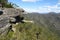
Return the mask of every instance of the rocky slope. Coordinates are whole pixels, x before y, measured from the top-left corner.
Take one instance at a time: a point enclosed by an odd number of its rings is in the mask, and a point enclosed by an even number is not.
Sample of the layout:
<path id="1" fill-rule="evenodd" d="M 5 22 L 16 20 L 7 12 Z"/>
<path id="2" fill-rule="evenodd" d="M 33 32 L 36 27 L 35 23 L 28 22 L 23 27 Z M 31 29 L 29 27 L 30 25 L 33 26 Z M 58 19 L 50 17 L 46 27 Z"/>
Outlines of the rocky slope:
<path id="1" fill-rule="evenodd" d="M 2 33 L 3 35 L 5 31 L 6 33 L 5 34 L 9 31 L 8 29 L 12 29 L 12 27 L 9 27 L 16 23 L 21 22 L 22 22 L 23 19 L 22 18 L 21 14 L 25 13 L 23 11 L 25 10 L 21 9 L 11 8 L 1 8 L 3 9 L 0 8 L 1 9 L 0 12 L 0 36 Z M 6 31 L 7 31 L 7 32 L 6 32 Z"/>

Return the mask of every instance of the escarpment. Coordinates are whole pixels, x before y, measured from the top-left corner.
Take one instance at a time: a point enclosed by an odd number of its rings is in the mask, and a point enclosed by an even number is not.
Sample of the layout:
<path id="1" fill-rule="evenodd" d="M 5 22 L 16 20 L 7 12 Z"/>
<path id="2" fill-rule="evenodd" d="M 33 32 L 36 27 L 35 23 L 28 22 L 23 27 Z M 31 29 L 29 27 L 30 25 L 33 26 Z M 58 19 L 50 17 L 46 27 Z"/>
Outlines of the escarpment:
<path id="1" fill-rule="evenodd" d="M 21 16 L 25 11 L 23 9 L 16 9 L 16 8 L 5 8 L 3 10 L 0 11 L 0 34 L 1 34 L 5 32 L 7 33 L 9 31 L 8 29 L 12 29 L 11 25 L 12 26 L 12 24 L 15 24 L 21 22 L 21 23 L 25 23 L 22 21 L 25 18 Z M 8 31 L 7 31 L 8 30 Z M 6 31 L 7 31 L 7 32 Z"/>

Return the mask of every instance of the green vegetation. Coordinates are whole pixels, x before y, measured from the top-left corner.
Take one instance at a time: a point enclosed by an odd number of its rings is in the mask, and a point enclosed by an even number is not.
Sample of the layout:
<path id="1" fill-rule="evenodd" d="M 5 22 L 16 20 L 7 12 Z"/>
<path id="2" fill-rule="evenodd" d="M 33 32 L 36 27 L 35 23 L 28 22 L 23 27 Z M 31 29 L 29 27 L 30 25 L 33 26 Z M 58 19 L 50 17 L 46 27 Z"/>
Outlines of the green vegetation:
<path id="1" fill-rule="evenodd" d="M 9 8 L 14 8 L 12 3 L 7 3 L 9 4 L 5 4 L 4 7 Z"/>
<path id="2" fill-rule="evenodd" d="M 7 34 L 7 36 L 5 36 L 5 37 L 3 36 L 2 39 L 0 38 L 1 40 L 60 40 L 60 38 L 57 36 L 58 35 L 52 32 L 47 28 L 45 27 L 41 24 L 40 25 L 32 24 L 31 23 L 24 23 L 24 24 L 20 23 L 13 28 L 16 28 L 16 31 L 15 32 L 11 31 Z M 39 34 L 37 35 L 37 33 Z M 3 38 L 4 37 L 4 38 Z"/>
<path id="3" fill-rule="evenodd" d="M 13 4 L 8 2 L 8 0 L 0 0 L 0 2 L 2 5 L 2 7 L 9 8 L 15 8 L 13 6 L 15 5 Z M 17 6 L 16 4 L 15 6 Z"/>

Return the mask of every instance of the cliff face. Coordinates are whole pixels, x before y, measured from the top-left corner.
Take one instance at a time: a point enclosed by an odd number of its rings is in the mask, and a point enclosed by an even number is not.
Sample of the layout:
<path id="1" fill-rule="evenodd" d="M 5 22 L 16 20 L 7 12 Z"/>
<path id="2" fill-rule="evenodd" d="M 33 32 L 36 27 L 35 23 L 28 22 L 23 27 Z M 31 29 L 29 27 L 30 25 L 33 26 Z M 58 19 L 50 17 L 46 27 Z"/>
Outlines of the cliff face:
<path id="1" fill-rule="evenodd" d="M 15 8 L 3 8 L 3 10 L 2 9 L 0 10 L 0 34 L 1 34 L 5 32 L 7 33 L 9 31 L 8 29 L 10 28 L 10 26 L 12 26 L 12 24 L 14 24 L 22 21 L 22 16 L 21 16 L 24 13 L 24 10 L 23 9 L 15 9 Z M 12 30 L 12 27 L 11 27 Z M 7 31 L 8 30 L 8 31 Z M 7 31 L 7 32 L 6 31 Z"/>

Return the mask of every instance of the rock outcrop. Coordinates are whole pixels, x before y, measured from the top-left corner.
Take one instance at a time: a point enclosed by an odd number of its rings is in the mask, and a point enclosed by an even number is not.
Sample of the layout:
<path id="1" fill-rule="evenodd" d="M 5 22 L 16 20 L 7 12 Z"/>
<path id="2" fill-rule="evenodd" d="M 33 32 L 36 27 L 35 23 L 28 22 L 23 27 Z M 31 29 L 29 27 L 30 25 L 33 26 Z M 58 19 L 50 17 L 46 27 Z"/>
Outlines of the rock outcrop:
<path id="1" fill-rule="evenodd" d="M 22 22 L 23 19 L 25 19 L 21 16 L 25 11 L 22 9 L 10 8 L 5 8 L 2 10 L 0 10 L 0 33 L 1 35 L 4 31 L 5 33 L 8 28 L 12 29 L 13 28 L 9 26 L 12 26 L 12 24 Z"/>

